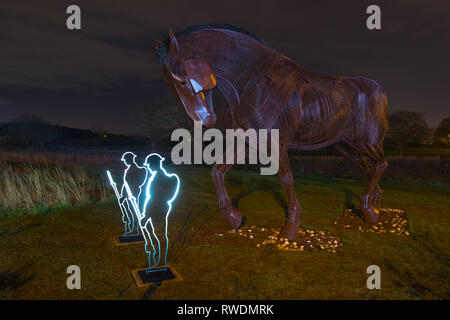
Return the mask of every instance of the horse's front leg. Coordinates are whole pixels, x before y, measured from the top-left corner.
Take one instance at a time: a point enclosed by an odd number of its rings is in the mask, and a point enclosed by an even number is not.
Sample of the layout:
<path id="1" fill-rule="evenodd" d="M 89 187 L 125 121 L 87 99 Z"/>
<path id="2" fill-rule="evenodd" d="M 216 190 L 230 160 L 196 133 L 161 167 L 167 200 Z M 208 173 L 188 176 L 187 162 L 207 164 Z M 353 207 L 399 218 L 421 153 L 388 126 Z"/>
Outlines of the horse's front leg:
<path id="1" fill-rule="evenodd" d="M 230 170 L 233 165 L 231 164 L 215 164 L 212 169 L 211 173 L 215 186 L 218 197 L 219 208 L 225 220 L 230 227 L 234 230 L 238 229 L 240 227 L 242 220 L 242 215 L 237 208 L 232 207 L 231 202 L 226 190 L 224 178 L 226 173 Z"/>
<path id="2" fill-rule="evenodd" d="M 291 240 L 295 239 L 297 237 L 299 228 L 300 221 L 301 209 L 299 204 L 296 198 L 293 175 L 292 174 L 288 156 L 287 150 L 280 152 L 280 161 L 279 174 L 280 184 L 284 187 L 288 200 L 288 215 L 287 220 L 279 235 L 280 238 L 285 238 Z"/>

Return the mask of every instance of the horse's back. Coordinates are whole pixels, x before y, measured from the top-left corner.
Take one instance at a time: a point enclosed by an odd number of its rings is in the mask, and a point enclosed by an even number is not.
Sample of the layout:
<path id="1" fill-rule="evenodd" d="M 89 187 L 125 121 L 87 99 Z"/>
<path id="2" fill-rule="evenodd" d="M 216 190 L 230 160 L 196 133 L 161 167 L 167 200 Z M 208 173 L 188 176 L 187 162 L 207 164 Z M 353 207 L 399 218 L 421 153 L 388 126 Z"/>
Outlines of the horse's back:
<path id="1" fill-rule="evenodd" d="M 290 146 L 300 149 L 318 149 L 332 144 L 345 136 L 350 139 L 357 138 L 371 143 L 383 139 L 387 128 L 386 113 L 387 101 L 385 91 L 379 84 L 372 80 L 364 77 L 324 77 L 305 72 L 300 68 L 297 95 L 296 99 L 291 99 L 290 104 L 297 104 L 297 108 L 300 109 L 297 129 Z"/>
<path id="2" fill-rule="evenodd" d="M 292 142 L 298 147 L 320 145 L 329 141 L 341 133 L 343 127 L 347 126 L 354 111 L 357 97 L 357 93 L 350 89 L 346 81 L 339 78 L 329 77 L 324 77 L 307 74 L 306 76 L 300 71 L 296 99 L 291 101 L 291 104 L 295 104 L 299 112 L 297 129 Z"/>

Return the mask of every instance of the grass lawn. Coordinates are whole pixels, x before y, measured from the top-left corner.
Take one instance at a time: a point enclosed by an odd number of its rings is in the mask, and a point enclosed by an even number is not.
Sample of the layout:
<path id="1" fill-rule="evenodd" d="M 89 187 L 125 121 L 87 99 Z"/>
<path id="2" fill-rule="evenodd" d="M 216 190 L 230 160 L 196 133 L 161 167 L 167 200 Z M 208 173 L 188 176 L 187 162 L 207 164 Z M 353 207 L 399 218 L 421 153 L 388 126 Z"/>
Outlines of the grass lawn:
<path id="1" fill-rule="evenodd" d="M 403 151 L 403 155 L 406 156 L 450 156 L 450 148 L 446 147 L 426 146 L 419 146 L 417 147 L 405 147 Z M 401 150 L 398 148 L 390 147 L 385 148 L 385 153 L 387 156 L 392 155 L 401 155 Z"/>
<path id="2" fill-rule="evenodd" d="M 364 233 L 337 227 L 333 222 L 346 206 L 359 204 L 359 196 L 365 185 L 364 181 L 350 177 L 310 176 L 296 177 L 296 191 L 303 210 L 301 226 L 306 229 L 327 231 L 341 238 L 343 243 L 342 249 L 335 253 L 325 251 L 299 252 L 282 251 L 270 246 L 257 247 L 248 239 L 248 245 L 242 245 L 242 241 L 219 241 L 217 234 L 229 231 L 218 211 L 215 189 L 208 168 L 173 168 L 181 177 L 181 192 L 170 218 L 170 232 L 171 245 L 168 258 L 185 280 L 181 282 L 165 283 L 142 289 L 136 287 L 130 271 L 147 266 L 143 245 L 115 247 L 112 238 L 122 233 L 121 217 L 115 200 L 69 208 L 58 208 L 44 214 L 24 214 L 0 218 L 0 299 L 385 299 L 450 299 L 450 250 L 449 246 L 450 226 L 449 216 L 450 200 L 450 185 L 437 183 L 384 181 L 380 184 L 384 190 L 383 207 L 406 210 L 410 235 Z M 234 169 L 227 176 L 227 187 L 233 201 L 247 218 L 246 225 L 281 227 L 284 223 L 285 197 L 276 177 L 261 177 L 258 172 Z M 69 265 L 77 265 L 81 267 L 82 290 L 68 290 L 66 286 L 66 270 Z M 377 264 L 381 269 L 381 290 L 367 290 L 366 285 L 366 267 Z"/>

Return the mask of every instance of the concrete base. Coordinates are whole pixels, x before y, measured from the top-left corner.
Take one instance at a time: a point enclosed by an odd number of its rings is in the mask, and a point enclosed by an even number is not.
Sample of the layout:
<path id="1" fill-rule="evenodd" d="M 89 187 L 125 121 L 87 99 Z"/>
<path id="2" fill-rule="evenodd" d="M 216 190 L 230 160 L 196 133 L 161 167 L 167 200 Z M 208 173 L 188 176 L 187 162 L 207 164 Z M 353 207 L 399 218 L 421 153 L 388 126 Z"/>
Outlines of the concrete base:
<path id="1" fill-rule="evenodd" d="M 117 246 L 121 246 L 135 244 L 140 244 L 145 243 L 145 240 L 143 236 L 142 235 L 138 235 L 134 234 L 136 235 L 128 235 L 124 236 L 124 235 L 114 237 L 113 240 L 115 245 Z"/>
<path id="2" fill-rule="evenodd" d="M 183 280 L 177 271 L 173 266 L 165 268 L 160 268 L 152 269 L 151 272 L 147 272 L 147 269 L 143 269 L 133 270 L 132 275 L 138 287 L 142 288 L 143 287 L 147 287 L 152 285 L 156 283 L 178 282 Z"/>

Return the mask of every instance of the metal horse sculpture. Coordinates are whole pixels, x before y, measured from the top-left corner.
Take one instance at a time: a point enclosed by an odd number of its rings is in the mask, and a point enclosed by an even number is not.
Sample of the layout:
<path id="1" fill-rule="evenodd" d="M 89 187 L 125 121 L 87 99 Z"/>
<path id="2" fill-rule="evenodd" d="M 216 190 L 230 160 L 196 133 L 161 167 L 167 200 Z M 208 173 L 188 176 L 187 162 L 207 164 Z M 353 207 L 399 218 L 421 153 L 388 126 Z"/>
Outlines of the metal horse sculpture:
<path id="1" fill-rule="evenodd" d="M 301 209 L 296 197 L 287 149 L 314 150 L 333 145 L 348 159 L 354 162 L 368 178 L 369 182 L 361 197 L 361 211 L 366 222 L 372 224 L 377 223 L 382 192 L 377 182 L 387 166 L 382 145 L 387 129 L 387 100 L 385 90 L 373 80 L 359 76 L 328 77 L 314 74 L 303 69 L 291 60 L 267 46 L 264 41 L 244 30 L 225 24 L 192 25 L 176 35 L 170 30 L 166 42 L 155 41 L 155 47 L 159 55 L 165 80 L 180 100 L 190 118 L 195 121 L 201 121 L 206 128 L 214 126 L 217 119 L 213 109 L 212 90 L 216 88 L 221 91 L 228 104 L 226 123 L 227 128 L 279 129 L 280 141 L 279 178 L 286 191 L 288 202 L 288 219 L 278 236 L 293 240 L 298 234 Z M 218 196 L 220 211 L 230 227 L 235 230 L 241 226 L 242 216 L 238 209 L 233 207 L 225 187 L 224 176 L 231 169 L 232 164 L 215 164 L 212 169 L 212 175 Z"/>

